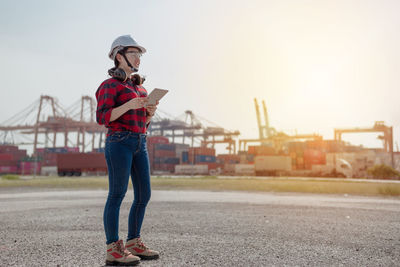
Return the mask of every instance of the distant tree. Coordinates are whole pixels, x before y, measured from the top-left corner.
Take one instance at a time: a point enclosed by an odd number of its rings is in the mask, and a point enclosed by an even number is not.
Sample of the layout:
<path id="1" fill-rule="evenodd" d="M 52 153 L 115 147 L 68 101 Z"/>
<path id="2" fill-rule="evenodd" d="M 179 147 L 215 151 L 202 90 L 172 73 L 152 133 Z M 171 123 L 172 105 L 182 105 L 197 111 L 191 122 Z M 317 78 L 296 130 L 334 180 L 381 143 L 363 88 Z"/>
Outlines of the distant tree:
<path id="1" fill-rule="evenodd" d="M 367 170 L 368 174 L 370 174 L 373 178 L 382 179 L 387 179 L 400 178 L 400 172 L 389 166 L 382 164 L 378 165 L 376 165 L 372 167 Z"/>

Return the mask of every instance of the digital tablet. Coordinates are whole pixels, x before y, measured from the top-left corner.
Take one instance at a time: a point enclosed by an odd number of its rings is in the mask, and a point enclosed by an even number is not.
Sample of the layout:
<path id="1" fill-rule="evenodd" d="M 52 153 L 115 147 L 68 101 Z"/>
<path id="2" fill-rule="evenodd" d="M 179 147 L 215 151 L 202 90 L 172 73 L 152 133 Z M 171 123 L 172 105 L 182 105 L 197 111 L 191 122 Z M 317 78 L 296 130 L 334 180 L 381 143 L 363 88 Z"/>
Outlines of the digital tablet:
<path id="1" fill-rule="evenodd" d="M 155 105 L 157 101 L 158 101 L 169 91 L 164 89 L 155 88 L 148 96 L 148 101 L 147 105 Z"/>

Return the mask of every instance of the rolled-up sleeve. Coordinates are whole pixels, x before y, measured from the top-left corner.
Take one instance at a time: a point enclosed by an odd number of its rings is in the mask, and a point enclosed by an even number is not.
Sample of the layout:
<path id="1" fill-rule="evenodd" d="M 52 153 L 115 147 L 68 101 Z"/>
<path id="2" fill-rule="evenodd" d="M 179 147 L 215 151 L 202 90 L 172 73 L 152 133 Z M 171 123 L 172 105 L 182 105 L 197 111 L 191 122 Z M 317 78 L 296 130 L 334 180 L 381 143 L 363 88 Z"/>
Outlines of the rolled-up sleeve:
<path id="1" fill-rule="evenodd" d="M 116 86 L 115 83 L 103 82 L 105 83 L 101 84 L 96 93 L 97 104 L 96 115 L 96 120 L 98 124 L 107 126 L 110 123 L 110 119 L 112 110 L 115 106 L 117 94 Z"/>

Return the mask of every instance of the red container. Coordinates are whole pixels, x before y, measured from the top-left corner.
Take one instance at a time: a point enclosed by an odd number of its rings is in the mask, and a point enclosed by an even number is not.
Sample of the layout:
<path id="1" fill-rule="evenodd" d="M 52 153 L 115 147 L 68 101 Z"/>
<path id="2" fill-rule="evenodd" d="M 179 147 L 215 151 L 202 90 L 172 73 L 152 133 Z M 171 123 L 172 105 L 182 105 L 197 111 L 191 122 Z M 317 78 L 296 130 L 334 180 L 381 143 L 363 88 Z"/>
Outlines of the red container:
<path id="1" fill-rule="evenodd" d="M 103 153 L 61 153 L 57 155 L 57 162 L 58 172 L 76 172 L 97 171 L 107 171 L 107 167 L 105 158 Z"/>
<path id="2" fill-rule="evenodd" d="M 309 149 L 314 149 L 318 150 L 325 151 L 327 147 L 327 142 L 326 144 L 325 140 L 309 140 L 311 141 L 306 141 L 306 147 Z"/>
<path id="3" fill-rule="evenodd" d="M 24 162 L 20 162 L 19 167 L 20 165 L 20 169 L 40 169 L 41 165 L 41 162 L 26 162 L 22 161 Z"/>
<path id="4" fill-rule="evenodd" d="M 256 155 L 275 155 L 275 149 L 271 147 L 267 146 L 257 146 L 256 148 L 255 146 L 255 151 Z"/>
<path id="5" fill-rule="evenodd" d="M 0 153 L 5 153 L 14 152 L 18 151 L 18 146 L 10 145 L 0 145 Z"/>
<path id="6" fill-rule="evenodd" d="M 256 153 L 256 146 L 248 146 L 248 154 L 252 154 L 255 155 Z"/>
<path id="7" fill-rule="evenodd" d="M 175 168 L 175 166 L 176 164 L 157 163 L 152 165 L 154 171 L 161 171 L 174 172 Z"/>
<path id="8" fill-rule="evenodd" d="M 306 149 L 304 152 L 304 164 L 307 165 L 322 164 L 322 165 L 326 164 L 326 153 L 319 150 L 311 149 Z"/>
<path id="9" fill-rule="evenodd" d="M 218 162 L 223 163 L 230 164 L 239 163 L 240 161 L 240 157 L 239 155 L 231 154 L 221 154 L 217 156 L 217 158 Z"/>
<path id="10" fill-rule="evenodd" d="M 223 168 L 223 164 L 215 163 L 196 163 L 196 165 L 207 165 L 208 167 L 208 169 L 209 171 L 214 169 L 221 168 L 221 169 Z"/>
<path id="11" fill-rule="evenodd" d="M 0 166 L 17 166 L 18 164 L 18 160 L 1 160 L 0 162 Z"/>
<path id="12" fill-rule="evenodd" d="M 150 144 L 169 144 L 169 139 L 167 137 L 161 136 L 148 136 L 147 139 L 147 143 Z"/>
<path id="13" fill-rule="evenodd" d="M 0 166 L 0 173 L 5 174 L 14 174 L 18 173 L 18 166 L 14 165 L 16 166 Z"/>
<path id="14" fill-rule="evenodd" d="M 10 153 L 13 155 L 13 159 L 16 160 L 20 160 L 24 158 L 25 157 L 27 157 L 27 153 L 26 150 L 21 150 L 17 151 Z"/>
<path id="15" fill-rule="evenodd" d="M 40 173 L 41 167 L 41 163 L 39 162 L 20 162 L 19 167 L 19 173 L 23 175 L 25 174 L 29 174 Z"/>
<path id="16" fill-rule="evenodd" d="M 0 161 L 5 160 L 13 160 L 14 157 L 13 154 L 5 153 L 1 153 L 0 156 Z"/>
<path id="17" fill-rule="evenodd" d="M 215 156 L 215 149 L 211 148 L 201 147 L 191 147 L 188 152 L 190 157 L 194 155 L 200 155 L 211 156 Z"/>

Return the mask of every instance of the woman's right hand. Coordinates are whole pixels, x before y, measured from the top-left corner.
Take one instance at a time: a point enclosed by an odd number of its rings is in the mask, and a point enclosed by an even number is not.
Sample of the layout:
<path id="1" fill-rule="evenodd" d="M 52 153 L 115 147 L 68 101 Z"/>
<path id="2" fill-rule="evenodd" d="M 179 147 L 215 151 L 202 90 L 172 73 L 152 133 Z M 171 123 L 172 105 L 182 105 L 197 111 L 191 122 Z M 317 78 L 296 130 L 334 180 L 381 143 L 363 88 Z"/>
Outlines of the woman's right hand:
<path id="1" fill-rule="evenodd" d="M 148 98 L 146 97 L 136 97 L 127 102 L 129 109 L 136 109 L 143 108 L 146 104 L 148 102 Z"/>

